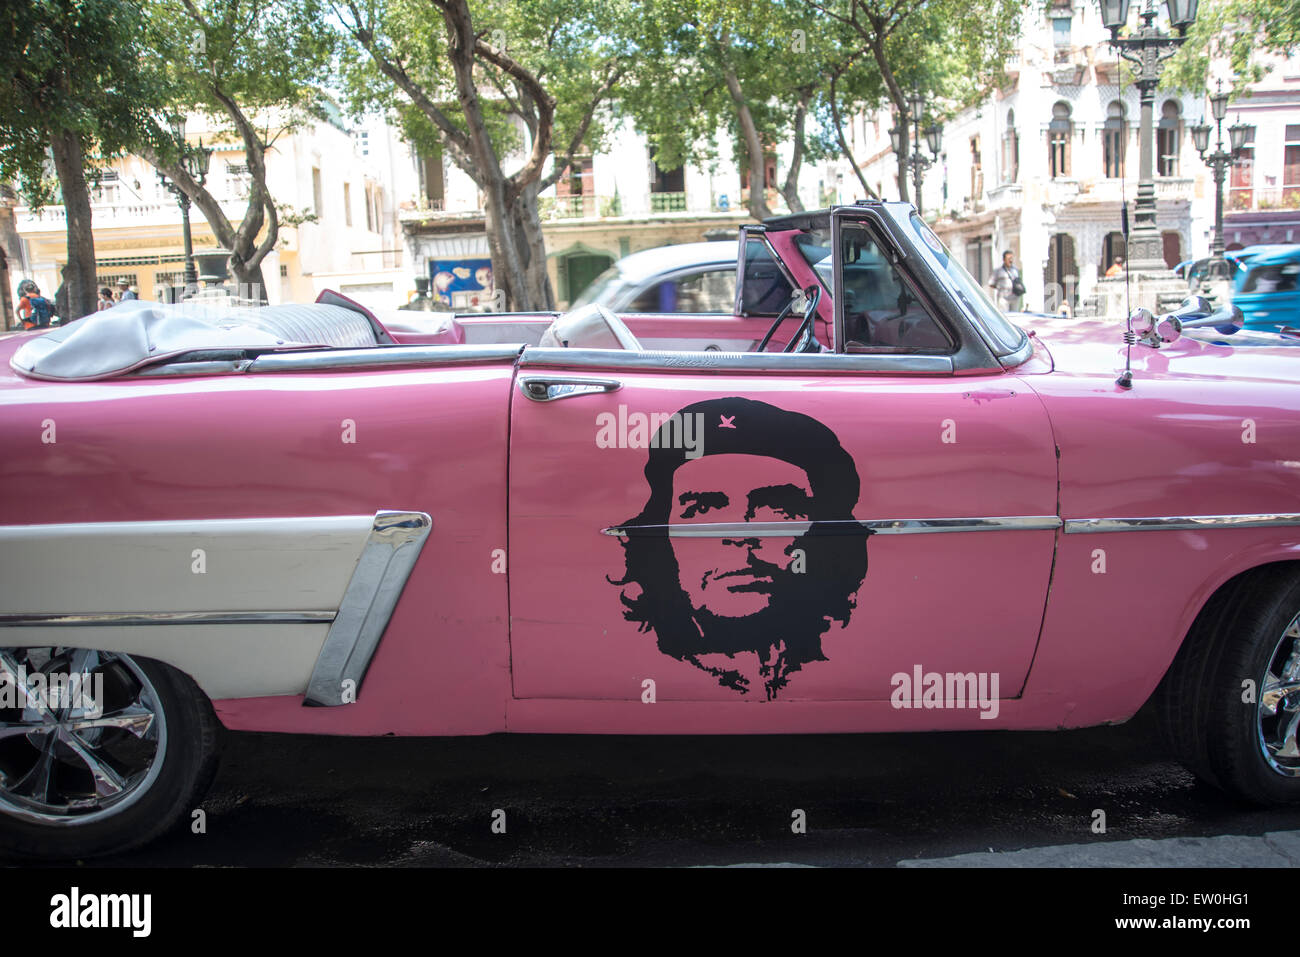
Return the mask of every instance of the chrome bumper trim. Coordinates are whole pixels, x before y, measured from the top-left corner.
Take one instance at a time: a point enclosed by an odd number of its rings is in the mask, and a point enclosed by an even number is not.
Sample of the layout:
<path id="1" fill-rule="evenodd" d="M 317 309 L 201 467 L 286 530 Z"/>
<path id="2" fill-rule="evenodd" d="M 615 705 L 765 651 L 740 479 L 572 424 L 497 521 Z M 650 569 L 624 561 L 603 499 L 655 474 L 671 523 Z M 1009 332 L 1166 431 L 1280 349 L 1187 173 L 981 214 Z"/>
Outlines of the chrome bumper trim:
<path id="1" fill-rule="evenodd" d="M 307 689 L 304 705 L 335 706 L 355 702 L 371 660 L 398 600 L 432 527 L 432 518 L 424 512 L 381 511 L 375 515 L 373 526 L 320 652 Z"/>

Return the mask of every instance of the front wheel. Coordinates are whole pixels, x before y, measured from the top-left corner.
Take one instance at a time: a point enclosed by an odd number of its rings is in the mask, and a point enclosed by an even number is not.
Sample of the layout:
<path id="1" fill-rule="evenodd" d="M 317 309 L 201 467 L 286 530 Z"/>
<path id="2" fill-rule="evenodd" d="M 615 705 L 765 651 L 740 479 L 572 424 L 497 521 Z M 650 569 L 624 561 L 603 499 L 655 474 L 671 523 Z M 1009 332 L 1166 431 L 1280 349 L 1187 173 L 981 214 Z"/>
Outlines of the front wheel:
<path id="1" fill-rule="evenodd" d="M 1278 565 L 1239 577 L 1214 596 L 1199 616 L 1157 694 L 1157 712 L 1164 735 L 1180 758 L 1202 779 L 1255 804 L 1300 803 L 1300 749 L 1296 738 L 1300 725 L 1300 572 L 1292 565 Z"/>
<path id="2" fill-rule="evenodd" d="M 57 860 L 117 853 L 142 844 L 167 831 L 206 789 L 215 771 L 219 726 L 208 699 L 189 677 L 162 662 L 104 651 L 58 647 L 0 649 L 0 853 L 30 860 Z"/>

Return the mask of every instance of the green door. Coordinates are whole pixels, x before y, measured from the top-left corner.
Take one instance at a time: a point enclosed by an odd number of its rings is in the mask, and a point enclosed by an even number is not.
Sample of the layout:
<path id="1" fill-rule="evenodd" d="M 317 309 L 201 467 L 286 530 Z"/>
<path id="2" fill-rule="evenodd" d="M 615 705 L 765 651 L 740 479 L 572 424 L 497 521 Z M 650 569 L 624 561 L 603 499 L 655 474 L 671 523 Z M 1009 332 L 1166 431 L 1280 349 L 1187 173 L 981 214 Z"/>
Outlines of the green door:
<path id="1" fill-rule="evenodd" d="M 607 255 L 597 254 L 576 253 L 565 258 L 564 262 L 567 279 L 567 301 L 572 302 L 602 273 L 613 263 L 613 258 Z"/>

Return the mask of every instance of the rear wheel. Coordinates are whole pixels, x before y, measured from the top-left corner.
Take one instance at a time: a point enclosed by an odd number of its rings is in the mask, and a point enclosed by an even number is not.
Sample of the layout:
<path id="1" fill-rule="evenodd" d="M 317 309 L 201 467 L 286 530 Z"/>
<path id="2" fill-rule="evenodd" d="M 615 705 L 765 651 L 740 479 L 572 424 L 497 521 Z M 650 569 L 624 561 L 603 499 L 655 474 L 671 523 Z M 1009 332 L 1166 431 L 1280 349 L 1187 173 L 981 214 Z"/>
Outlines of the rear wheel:
<path id="1" fill-rule="evenodd" d="M 1296 737 L 1300 726 L 1300 574 L 1294 565 L 1277 565 L 1241 576 L 1220 590 L 1202 611 L 1157 693 L 1157 711 L 1164 736 L 1176 754 L 1202 779 L 1255 804 L 1300 803 L 1300 751 Z"/>
<path id="2" fill-rule="evenodd" d="M 215 771 L 219 725 L 206 697 L 188 676 L 158 661 L 102 651 L 57 647 L 0 649 L 0 852 L 28 859 L 64 859 L 116 853 L 147 842 L 170 828 L 206 789 Z"/>

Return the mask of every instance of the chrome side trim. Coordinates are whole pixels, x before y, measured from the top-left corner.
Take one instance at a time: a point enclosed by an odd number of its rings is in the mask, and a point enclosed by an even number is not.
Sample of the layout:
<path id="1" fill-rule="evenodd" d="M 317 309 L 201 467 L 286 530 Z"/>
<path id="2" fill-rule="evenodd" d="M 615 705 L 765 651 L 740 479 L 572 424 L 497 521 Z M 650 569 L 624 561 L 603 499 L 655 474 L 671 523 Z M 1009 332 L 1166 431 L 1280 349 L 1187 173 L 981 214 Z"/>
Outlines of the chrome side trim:
<path id="1" fill-rule="evenodd" d="M 954 367 L 952 356 L 881 354 L 815 354 L 692 352 L 669 352 L 555 348 L 527 346 L 518 360 L 520 367 L 547 368 L 595 368 L 625 370 L 644 369 L 667 371 L 728 371 L 786 373 L 812 372 L 952 374 Z"/>
<path id="2" fill-rule="evenodd" d="M 373 525 L 316 662 L 307 690 L 304 705 L 335 706 L 355 701 L 366 672 L 388 622 L 432 527 L 432 518 L 424 512 L 380 511 L 375 516 Z M 348 681 L 353 683 L 348 694 L 344 683 Z"/>
<path id="3" fill-rule="evenodd" d="M 397 367 L 430 366 L 457 363 L 482 362 L 513 362 L 523 348 L 523 344 L 495 345 L 448 345 L 394 346 L 287 353 L 268 353 L 258 356 L 247 368 L 247 373 L 266 373 L 380 369 Z"/>
<path id="4" fill-rule="evenodd" d="M 1070 519 L 1064 521 L 1064 533 L 1069 534 L 1167 530 L 1184 530 L 1300 526 L 1300 513 L 1258 513 L 1247 514 L 1166 517 Z"/>
<path id="5" fill-rule="evenodd" d="M 245 358 L 245 359 L 232 360 L 173 361 L 139 369 L 131 374 L 142 377 L 203 376 L 245 373 L 254 360 Z"/>
<path id="6" fill-rule="evenodd" d="M 1024 344 L 1014 351 L 997 359 L 1003 368 L 1010 370 L 1022 364 L 1034 354 L 1033 340 L 1026 335 Z"/>
<path id="7" fill-rule="evenodd" d="M 1009 516 L 1005 517 L 867 520 L 748 522 L 672 524 L 665 525 L 615 526 L 602 529 L 603 534 L 621 536 L 660 536 L 692 538 L 740 538 L 847 535 L 894 535 L 994 531 L 1054 530 L 1060 527 L 1062 521 L 1057 516 Z"/>
<path id="8" fill-rule="evenodd" d="M 236 612 L 161 612 L 139 613 L 11 615 L 0 615 L 0 627 L 75 627 L 181 625 L 310 624 L 331 623 L 337 615 L 331 611 L 284 611 L 274 612 L 240 611 Z"/>

